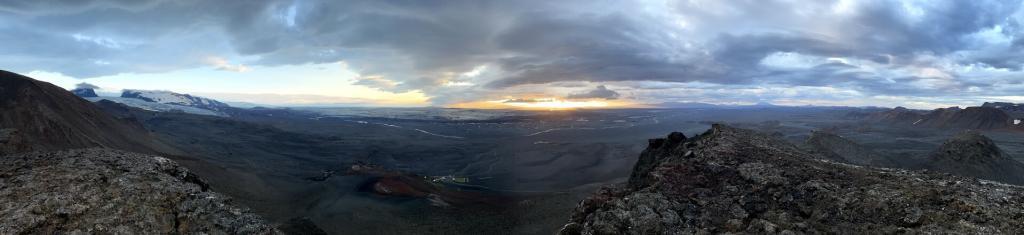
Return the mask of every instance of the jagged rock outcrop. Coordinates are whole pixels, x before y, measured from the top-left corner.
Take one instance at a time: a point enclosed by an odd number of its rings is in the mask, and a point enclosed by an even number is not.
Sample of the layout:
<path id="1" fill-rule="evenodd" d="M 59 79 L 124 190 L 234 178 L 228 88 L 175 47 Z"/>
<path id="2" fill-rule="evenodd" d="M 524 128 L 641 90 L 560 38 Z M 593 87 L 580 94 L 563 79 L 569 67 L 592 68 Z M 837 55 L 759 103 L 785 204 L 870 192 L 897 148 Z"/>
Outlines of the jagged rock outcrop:
<path id="1" fill-rule="evenodd" d="M 134 125 L 113 117 L 99 109 L 90 102 L 76 96 L 70 92 L 54 85 L 10 72 L 0 70 L 0 129 L 7 133 L 9 139 L 14 139 L 18 141 L 0 141 L 0 155 L 30 151 L 51 151 L 75 148 L 104 147 L 147 153 L 177 153 L 177 151 L 153 138 L 150 133 L 138 125 Z"/>
<path id="2" fill-rule="evenodd" d="M 34 152 L 0 157 L 0 234 L 271 234 L 279 233 L 257 216 L 233 205 L 231 200 L 220 194 L 210 191 L 207 185 L 186 169 L 165 158 L 116 150 L 93 148 L 48 152 Z"/>
<path id="3" fill-rule="evenodd" d="M 841 162 L 865 166 L 888 167 L 898 167 L 902 165 L 899 162 L 850 140 L 844 138 L 833 133 L 825 131 L 813 131 L 805 143 L 808 148 L 821 156 L 825 159 Z"/>
<path id="4" fill-rule="evenodd" d="M 796 234 L 803 233 L 820 234 L 962 233 L 977 234 L 1017 233 L 1024 230 L 1024 188 L 958 176 L 864 167 L 818 160 L 788 143 L 756 132 L 715 124 L 710 130 L 701 135 L 681 141 L 652 141 L 646 153 L 659 153 L 654 163 L 648 163 L 623 187 L 605 188 L 580 203 L 560 234 L 678 234 L 711 233 Z"/>
<path id="5" fill-rule="evenodd" d="M 943 172 L 1020 185 L 1024 185 L 1024 164 L 1007 156 L 992 140 L 976 131 L 966 131 L 960 133 L 948 140 L 930 155 L 923 168 Z"/>
<path id="6" fill-rule="evenodd" d="M 629 185 L 647 185 L 649 178 L 643 176 L 655 168 L 663 161 L 665 157 L 671 156 L 673 151 L 679 151 L 675 148 L 681 143 L 687 139 L 683 133 L 677 132 L 673 132 L 669 134 L 667 138 L 650 139 L 648 148 L 643 151 L 634 167 L 629 180 Z M 688 155 L 692 154 L 692 150 L 683 154 Z"/>

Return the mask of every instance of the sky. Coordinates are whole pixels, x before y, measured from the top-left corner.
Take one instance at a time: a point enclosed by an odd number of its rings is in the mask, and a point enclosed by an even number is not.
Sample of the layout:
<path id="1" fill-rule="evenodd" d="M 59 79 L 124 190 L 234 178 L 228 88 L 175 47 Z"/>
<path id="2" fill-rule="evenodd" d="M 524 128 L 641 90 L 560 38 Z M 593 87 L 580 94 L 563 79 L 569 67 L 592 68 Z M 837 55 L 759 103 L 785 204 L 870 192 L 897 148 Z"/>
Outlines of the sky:
<path id="1" fill-rule="evenodd" d="M 99 92 L 115 94 L 121 89 L 170 90 L 230 101 L 280 105 L 414 106 L 481 108 L 530 107 L 651 107 L 668 102 L 700 102 L 720 104 L 750 104 L 764 102 L 787 105 L 829 105 L 928 108 L 977 105 L 986 101 L 1024 102 L 1024 10 L 1020 1 L 749 0 L 607 1 L 490 1 L 486 0 L 444 1 L 227 0 L 223 1 L 183 0 L 0 0 L 0 67 L 68 88 L 84 83 L 99 87 Z"/>

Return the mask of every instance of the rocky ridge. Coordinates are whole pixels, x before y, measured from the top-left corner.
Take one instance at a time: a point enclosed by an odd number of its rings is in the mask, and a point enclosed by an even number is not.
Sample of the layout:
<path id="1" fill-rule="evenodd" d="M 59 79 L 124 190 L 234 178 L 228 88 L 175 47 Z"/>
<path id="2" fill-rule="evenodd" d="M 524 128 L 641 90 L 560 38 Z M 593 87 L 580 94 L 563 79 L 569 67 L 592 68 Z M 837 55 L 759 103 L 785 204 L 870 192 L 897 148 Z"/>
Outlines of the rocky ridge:
<path id="1" fill-rule="evenodd" d="M 850 234 L 929 233 L 977 234 L 1010 233 L 1024 231 L 1024 188 L 966 177 L 901 170 L 871 168 L 820 160 L 788 143 L 753 131 L 714 124 L 709 131 L 693 138 L 674 133 L 667 138 L 652 140 L 642 155 L 628 184 L 601 190 L 579 204 L 560 234 L 673 234 L 718 233 L 794 234 L 809 233 Z"/>
<path id="2" fill-rule="evenodd" d="M 236 207 L 227 197 L 211 191 L 203 181 L 171 160 L 160 157 L 108 149 L 92 148 L 43 153 L 35 152 L 0 157 L 0 207 L 0 234 L 24 234 L 31 233 L 54 234 L 77 234 L 81 233 L 100 234 L 272 234 L 280 233 L 257 216 L 242 208 Z"/>

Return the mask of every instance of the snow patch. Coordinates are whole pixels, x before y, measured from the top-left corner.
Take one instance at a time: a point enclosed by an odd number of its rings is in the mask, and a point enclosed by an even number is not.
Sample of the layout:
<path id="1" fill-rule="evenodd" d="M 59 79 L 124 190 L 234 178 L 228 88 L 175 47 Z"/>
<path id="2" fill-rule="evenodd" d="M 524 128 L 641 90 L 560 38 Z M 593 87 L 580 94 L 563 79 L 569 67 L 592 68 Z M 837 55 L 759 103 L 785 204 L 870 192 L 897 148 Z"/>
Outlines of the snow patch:
<path id="1" fill-rule="evenodd" d="M 106 100 L 149 111 L 160 112 L 183 112 L 193 114 L 213 116 L 227 117 L 227 114 L 211 110 L 173 104 L 166 104 L 153 102 L 149 102 L 144 100 L 132 98 L 110 97 L 86 97 L 86 99 L 92 102 L 98 102 L 102 100 Z"/>
<path id="2" fill-rule="evenodd" d="M 224 103 L 215 100 L 167 91 L 134 90 L 126 89 L 122 93 L 121 98 L 131 98 L 151 102 L 166 104 L 170 104 L 194 107 L 208 110 L 219 111 L 230 106 Z"/>

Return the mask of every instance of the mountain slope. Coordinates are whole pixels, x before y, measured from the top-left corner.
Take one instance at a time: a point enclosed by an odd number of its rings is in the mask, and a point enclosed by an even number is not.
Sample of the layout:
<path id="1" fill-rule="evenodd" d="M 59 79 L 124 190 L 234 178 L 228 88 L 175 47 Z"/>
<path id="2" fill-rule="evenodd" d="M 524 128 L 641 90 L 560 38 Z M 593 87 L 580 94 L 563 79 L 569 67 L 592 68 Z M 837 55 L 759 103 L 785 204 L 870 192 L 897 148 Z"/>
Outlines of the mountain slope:
<path id="1" fill-rule="evenodd" d="M 560 234 L 703 234 L 707 233 L 858 234 L 926 233 L 978 234 L 997 234 L 1024 231 L 1024 224 L 1019 217 L 1024 211 L 1024 189 L 1015 186 L 989 183 L 956 176 L 871 168 L 813 160 L 812 156 L 783 141 L 753 131 L 716 125 L 700 136 L 679 141 L 652 141 L 646 152 L 659 152 L 654 161 L 638 162 L 644 164 L 625 187 L 605 188 L 579 204 Z"/>
<path id="2" fill-rule="evenodd" d="M 1001 110 L 989 107 L 969 107 L 962 109 L 955 107 L 950 108 L 942 108 L 934 110 L 925 115 L 920 122 L 915 125 L 933 127 L 946 128 L 951 127 L 956 128 L 979 129 L 1004 129 L 1012 127 L 1012 120 L 1008 114 Z"/>
<path id="3" fill-rule="evenodd" d="M 177 151 L 157 141 L 144 129 L 137 125 L 132 125 L 123 120 L 117 119 L 105 113 L 89 102 L 59 87 L 10 72 L 0 70 L 0 131 L 8 133 L 7 138 L 11 141 L 0 141 L 0 155 L 34 150 L 45 151 L 87 147 L 104 147 L 148 153 L 175 153 Z"/>
<path id="4" fill-rule="evenodd" d="M 890 110 L 883 111 L 869 114 L 866 118 L 867 120 L 875 122 L 881 122 L 897 124 L 912 124 L 922 119 L 923 115 L 917 112 L 901 107 L 897 107 Z"/>
<path id="5" fill-rule="evenodd" d="M 1020 113 L 1024 112 L 1024 104 L 1020 104 L 1004 102 L 987 102 L 983 103 L 982 107 L 989 107 L 999 109 L 1005 111 L 1009 113 Z"/>
<path id="6" fill-rule="evenodd" d="M 965 131 L 948 140 L 929 156 L 928 162 L 925 164 L 924 168 L 948 173 L 1004 182 L 1013 184 L 1024 185 L 1024 164 L 1009 157 L 989 138 L 975 131 Z"/>
<path id="7" fill-rule="evenodd" d="M 277 232 L 259 217 L 233 205 L 229 198 L 209 190 L 207 185 L 186 169 L 165 158 L 114 150 L 94 148 L 44 153 L 37 152 L 0 157 L 0 209 L 0 233 L 5 234 L 272 234 Z"/>
<path id="8" fill-rule="evenodd" d="M 889 110 L 873 113 L 866 116 L 865 120 L 872 122 L 924 127 L 939 128 L 980 129 L 1010 129 L 1022 127 L 1011 116 L 1004 111 L 990 106 L 986 107 L 968 107 L 962 109 L 958 107 L 942 108 L 923 113 L 899 107 Z"/>

